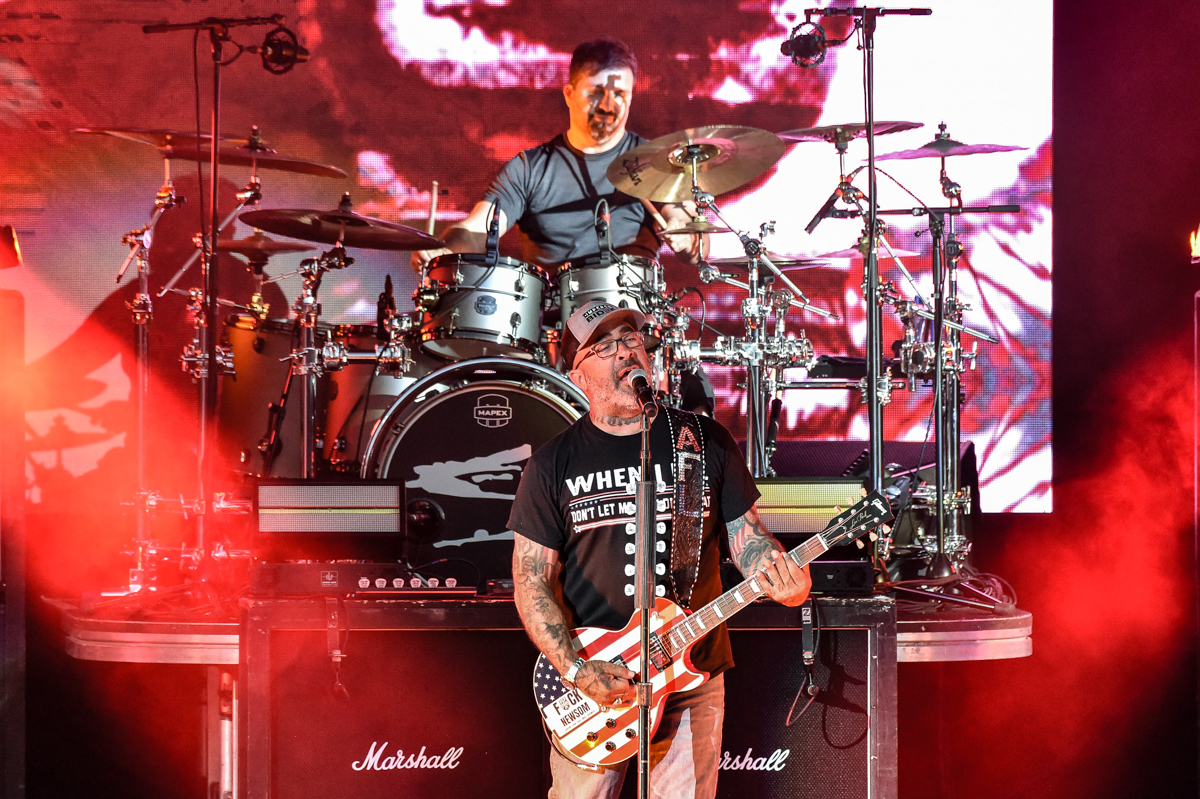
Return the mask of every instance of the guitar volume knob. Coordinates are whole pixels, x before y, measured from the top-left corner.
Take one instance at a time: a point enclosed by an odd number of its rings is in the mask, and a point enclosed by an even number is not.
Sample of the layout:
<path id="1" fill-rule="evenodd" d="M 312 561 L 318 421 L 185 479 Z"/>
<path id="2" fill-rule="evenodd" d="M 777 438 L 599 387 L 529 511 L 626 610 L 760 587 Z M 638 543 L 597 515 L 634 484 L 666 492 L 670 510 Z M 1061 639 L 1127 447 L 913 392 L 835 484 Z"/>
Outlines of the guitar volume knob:
<path id="1" fill-rule="evenodd" d="M 605 743 L 605 748 L 609 751 L 615 751 L 617 747 L 615 743 L 611 741 Z"/>
<path id="2" fill-rule="evenodd" d="M 625 732 L 626 736 L 631 739 L 636 737 L 636 729 L 631 727 L 626 729 Z"/>
<path id="3" fill-rule="evenodd" d="M 596 732 L 592 731 L 587 733 L 586 737 L 588 741 L 593 742 L 597 740 L 598 736 Z"/>
<path id="4" fill-rule="evenodd" d="M 616 722 L 614 718 L 608 718 L 605 723 L 607 727 L 611 728 L 615 728 Z"/>

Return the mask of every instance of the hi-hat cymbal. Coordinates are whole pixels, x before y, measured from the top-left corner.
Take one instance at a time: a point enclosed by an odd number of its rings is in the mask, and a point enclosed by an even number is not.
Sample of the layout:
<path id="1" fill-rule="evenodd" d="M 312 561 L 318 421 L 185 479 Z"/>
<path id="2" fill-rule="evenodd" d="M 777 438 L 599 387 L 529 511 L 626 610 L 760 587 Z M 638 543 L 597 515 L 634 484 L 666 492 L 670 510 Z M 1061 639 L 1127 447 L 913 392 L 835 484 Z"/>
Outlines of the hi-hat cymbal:
<path id="1" fill-rule="evenodd" d="M 685 234 L 703 234 L 724 233 L 733 232 L 729 228 L 712 224 L 706 220 L 694 221 L 670 230 L 664 231 L 664 235 Z"/>
<path id="2" fill-rule="evenodd" d="M 196 133 L 166 129 L 132 128 L 102 128 L 85 127 L 75 129 L 71 132 L 79 133 L 105 135 L 149 145 L 158 148 L 177 146 L 189 147 L 195 150 L 198 140 L 206 145 L 211 139 L 211 135 L 201 134 L 198 138 Z M 222 146 L 239 146 L 248 144 L 250 140 L 243 138 L 221 137 Z"/>
<path id="3" fill-rule="evenodd" d="M 218 249 L 225 252 L 229 252 L 244 256 L 253 261 L 260 260 L 264 261 L 274 255 L 310 251 L 317 248 L 298 242 L 282 241 L 269 238 L 257 230 L 253 235 L 239 240 L 218 240 Z"/>
<path id="4" fill-rule="evenodd" d="M 844 259 L 860 259 L 864 257 L 863 252 L 855 247 L 835 251 L 821 254 L 813 257 L 817 259 L 835 260 Z M 898 248 L 892 248 L 892 252 L 898 257 L 914 257 L 919 255 L 919 253 Z M 877 257 L 880 260 L 890 259 L 892 256 L 885 248 L 879 247 Z"/>
<path id="5" fill-rule="evenodd" d="M 730 125 L 692 128 L 672 133 L 642 144 L 618 157 L 608 168 L 607 176 L 617 189 L 631 196 L 658 202 L 683 202 L 692 200 L 692 181 L 690 173 L 692 156 L 696 156 L 699 188 L 711 194 L 719 195 L 737 188 L 762 174 L 781 158 L 786 148 L 782 140 L 773 133 L 753 127 Z"/>
<path id="6" fill-rule="evenodd" d="M 788 256 L 768 252 L 767 256 L 774 265 L 781 269 L 803 269 L 827 266 L 828 262 L 819 258 Z M 708 264 L 712 266 L 738 266 L 745 267 L 749 259 L 745 256 L 730 258 L 714 258 L 706 259 Z"/>
<path id="7" fill-rule="evenodd" d="M 341 242 L 343 246 L 387 250 L 418 250 L 445 247 L 445 241 L 411 227 L 353 213 L 347 193 L 336 211 L 325 211 L 298 209 L 281 209 L 252 211 L 241 214 L 238 219 L 248 225 L 275 234 L 303 240 L 331 244 Z"/>
<path id="8" fill-rule="evenodd" d="M 946 125 L 943 123 L 938 126 L 940 131 L 935 139 L 918 148 L 877 155 L 875 160 L 908 160 L 922 158 L 933 158 L 1023 150 L 1028 148 L 1018 146 L 991 144 L 980 144 L 970 145 L 951 139 L 946 129 Z"/>
<path id="9" fill-rule="evenodd" d="M 866 136 L 866 123 L 850 123 L 852 124 L 831 125 L 785 131 L 776 135 L 786 142 L 807 142 L 824 141 L 837 144 Z M 879 121 L 874 123 L 874 135 L 882 135 L 914 129 L 922 127 L 923 123 L 904 121 Z"/>

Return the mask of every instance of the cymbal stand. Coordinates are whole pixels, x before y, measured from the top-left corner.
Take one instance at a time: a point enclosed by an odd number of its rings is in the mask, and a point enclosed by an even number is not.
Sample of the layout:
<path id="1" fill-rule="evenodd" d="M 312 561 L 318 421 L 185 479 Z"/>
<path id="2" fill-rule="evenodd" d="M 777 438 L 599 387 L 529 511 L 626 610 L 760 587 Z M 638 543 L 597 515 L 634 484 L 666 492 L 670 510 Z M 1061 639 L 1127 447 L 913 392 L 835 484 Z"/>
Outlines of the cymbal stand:
<path id="1" fill-rule="evenodd" d="M 163 186 L 158 190 L 150 223 L 123 236 L 121 242 L 132 249 L 120 269 L 116 281 L 120 282 L 131 262 L 136 262 L 138 289 L 133 301 L 125 303 L 131 313 L 135 331 L 136 370 L 133 394 L 135 406 L 136 443 L 137 517 L 134 550 L 134 566 L 130 569 L 128 589 L 131 593 L 149 587 L 152 591 L 157 580 L 152 556 L 156 543 L 151 539 L 150 514 L 152 499 L 147 477 L 147 446 L 146 435 L 150 373 L 150 348 L 149 327 L 153 313 L 152 302 L 149 293 L 149 274 L 148 251 L 157 223 L 165 211 L 177 205 L 177 197 L 171 180 L 168 165 Z"/>
<path id="2" fill-rule="evenodd" d="M 219 240 L 219 234 L 227 228 L 237 217 L 247 204 L 256 205 L 262 200 L 261 181 L 256 174 L 252 174 L 245 188 L 236 194 L 238 202 L 233 211 L 224 218 L 217 229 L 215 237 L 209 237 L 215 240 Z M 197 249 L 164 286 L 160 290 L 157 296 L 161 298 L 174 287 L 187 271 L 203 256 L 207 256 L 212 245 L 211 241 L 199 236 L 197 243 Z"/>
<path id="3" fill-rule="evenodd" d="M 976 351 L 963 352 L 961 333 L 996 344 L 998 339 L 962 325 L 963 312 L 970 308 L 958 298 L 958 261 L 964 251 L 954 226 L 956 217 L 964 213 L 999 213 L 1020 211 L 1016 205 L 971 207 L 962 206 L 961 186 L 948 178 L 943 157 L 939 182 L 949 205 L 938 208 L 923 207 L 878 211 L 880 215 L 909 214 L 927 216 L 932 245 L 932 314 L 909 303 L 882 295 L 883 300 L 896 306 L 905 324 L 905 336 L 901 345 L 901 360 L 910 376 L 910 387 L 915 381 L 912 374 L 932 372 L 936 447 L 936 477 L 933 491 L 917 492 L 914 497 L 917 502 L 934 508 L 936 520 L 934 549 L 925 576 L 936 579 L 954 575 L 969 551 L 969 543 L 963 534 L 962 518 L 969 509 L 971 498 L 966 488 L 961 486 L 961 407 L 965 399 L 961 381 L 962 371 L 975 368 Z M 932 342 L 923 345 L 912 332 L 913 321 L 917 316 L 932 318 Z"/>
<path id="4" fill-rule="evenodd" d="M 317 379 L 326 371 L 339 370 L 344 362 L 344 350 L 337 354 L 338 347 L 317 349 L 317 328 L 321 307 L 317 297 L 323 275 L 331 269 L 341 269 L 353 263 L 354 259 L 348 256 L 341 243 L 319 257 L 302 260 L 300 273 L 303 280 L 303 289 L 294 306 L 300 330 L 299 346 L 291 352 L 291 374 L 301 378 L 301 395 L 302 478 L 316 477 L 317 453 L 323 446 L 316 423 L 317 403 Z"/>

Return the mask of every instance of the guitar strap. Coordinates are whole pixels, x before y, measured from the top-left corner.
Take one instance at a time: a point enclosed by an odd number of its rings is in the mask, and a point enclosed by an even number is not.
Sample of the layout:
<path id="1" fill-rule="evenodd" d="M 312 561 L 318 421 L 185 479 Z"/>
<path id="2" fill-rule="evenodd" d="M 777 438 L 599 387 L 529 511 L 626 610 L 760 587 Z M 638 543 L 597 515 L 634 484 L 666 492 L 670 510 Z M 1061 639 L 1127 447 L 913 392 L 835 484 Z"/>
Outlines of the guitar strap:
<path id="1" fill-rule="evenodd" d="M 690 608 L 690 600 L 697 576 L 701 553 L 705 480 L 704 438 L 696 415 L 666 407 L 666 416 L 673 445 L 672 469 L 674 480 L 670 571 L 675 597 L 684 608 Z"/>

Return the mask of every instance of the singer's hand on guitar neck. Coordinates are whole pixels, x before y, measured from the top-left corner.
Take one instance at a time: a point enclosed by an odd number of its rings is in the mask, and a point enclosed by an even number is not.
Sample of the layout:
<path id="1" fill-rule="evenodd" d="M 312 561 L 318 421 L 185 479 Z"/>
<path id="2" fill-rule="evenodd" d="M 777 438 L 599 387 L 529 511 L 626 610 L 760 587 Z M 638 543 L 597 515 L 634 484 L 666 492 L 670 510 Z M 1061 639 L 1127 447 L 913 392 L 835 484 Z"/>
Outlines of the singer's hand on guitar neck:
<path id="1" fill-rule="evenodd" d="M 798 606 L 806 600 L 811 588 L 811 579 L 808 565 L 800 567 L 786 554 L 781 544 L 766 530 L 758 516 L 756 508 L 752 506 L 744 515 L 727 524 L 731 557 L 746 578 L 760 576 L 765 592 L 769 598 L 786 606 Z"/>

